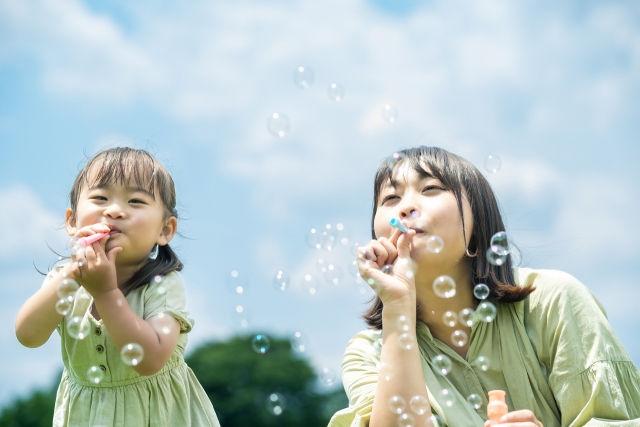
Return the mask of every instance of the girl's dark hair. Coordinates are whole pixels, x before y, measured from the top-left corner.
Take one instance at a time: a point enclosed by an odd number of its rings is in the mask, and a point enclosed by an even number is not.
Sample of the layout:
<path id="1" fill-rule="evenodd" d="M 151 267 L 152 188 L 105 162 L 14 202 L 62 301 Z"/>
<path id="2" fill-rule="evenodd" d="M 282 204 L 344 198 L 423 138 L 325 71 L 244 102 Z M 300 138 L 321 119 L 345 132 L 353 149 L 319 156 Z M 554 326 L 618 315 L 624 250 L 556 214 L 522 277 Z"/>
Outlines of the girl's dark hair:
<path id="1" fill-rule="evenodd" d="M 178 218 L 176 207 L 176 194 L 174 182 L 167 170 L 148 151 L 124 147 L 117 147 L 102 151 L 90 159 L 77 176 L 69 195 L 70 206 L 73 216 L 75 216 L 80 194 L 83 188 L 108 186 L 119 184 L 143 189 L 154 197 L 159 196 L 165 209 L 165 220 L 172 216 Z M 179 271 L 183 270 L 183 265 L 174 251 L 168 245 L 154 247 L 153 252 L 157 252 L 157 256 L 147 258 L 129 280 L 120 287 L 121 291 L 126 295 L 130 292 L 149 283 L 155 276 L 168 274 L 173 271 Z"/>
<path id="2" fill-rule="evenodd" d="M 441 148 L 421 146 L 400 151 L 383 160 L 377 171 L 374 182 L 374 197 L 371 227 L 373 239 L 377 238 L 373 227 L 380 191 L 385 183 L 394 183 L 394 173 L 399 164 L 407 164 L 419 174 L 431 174 L 441 181 L 448 191 L 453 193 L 457 201 L 463 228 L 463 239 L 467 242 L 462 201 L 464 190 L 471 209 L 474 221 L 474 225 L 467 249 L 467 255 L 471 260 L 473 286 L 479 283 L 485 283 L 490 289 L 489 300 L 502 303 L 512 303 L 524 300 L 535 288 L 531 286 L 521 287 L 515 281 L 512 270 L 511 256 L 500 266 L 491 265 L 486 258 L 486 253 L 493 235 L 498 232 L 505 231 L 497 200 L 488 182 L 476 167 L 466 160 Z M 363 315 L 365 322 L 372 328 L 381 329 L 383 302 L 376 296 L 368 310 Z"/>

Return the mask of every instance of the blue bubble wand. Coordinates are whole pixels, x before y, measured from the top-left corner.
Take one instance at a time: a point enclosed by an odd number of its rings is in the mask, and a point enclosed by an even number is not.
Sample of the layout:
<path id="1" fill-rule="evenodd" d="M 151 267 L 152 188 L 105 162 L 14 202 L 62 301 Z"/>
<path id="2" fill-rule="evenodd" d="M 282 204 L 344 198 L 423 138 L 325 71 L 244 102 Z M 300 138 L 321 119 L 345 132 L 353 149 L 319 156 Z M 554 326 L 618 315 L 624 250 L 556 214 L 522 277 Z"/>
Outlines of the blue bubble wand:
<path id="1" fill-rule="evenodd" d="M 389 222 L 392 227 L 398 229 L 403 233 L 405 233 L 408 231 L 409 231 L 400 221 L 400 220 L 396 218 L 392 218 Z"/>

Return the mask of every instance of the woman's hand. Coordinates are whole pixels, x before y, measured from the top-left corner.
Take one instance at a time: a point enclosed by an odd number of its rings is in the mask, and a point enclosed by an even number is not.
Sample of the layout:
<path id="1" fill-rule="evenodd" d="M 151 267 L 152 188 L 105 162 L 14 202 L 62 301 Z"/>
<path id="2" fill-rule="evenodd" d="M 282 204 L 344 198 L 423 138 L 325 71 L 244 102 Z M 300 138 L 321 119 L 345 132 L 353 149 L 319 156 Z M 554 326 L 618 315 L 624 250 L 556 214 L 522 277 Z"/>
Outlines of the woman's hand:
<path id="1" fill-rule="evenodd" d="M 500 418 L 500 424 L 494 425 L 494 427 L 498 426 L 503 427 L 543 427 L 543 425 L 536 417 L 532 411 L 528 410 L 519 410 L 517 411 L 510 412 Z M 490 427 L 490 421 L 486 421 L 483 427 Z"/>
<path id="2" fill-rule="evenodd" d="M 117 278 L 115 264 L 116 255 L 123 249 L 119 247 L 114 247 L 106 254 L 105 249 L 106 242 L 109 238 L 109 235 L 106 236 L 77 252 L 74 259 L 71 272 L 76 280 L 93 296 L 107 292 L 113 289 L 117 288 Z M 106 226 L 101 224 L 95 224 L 81 229 L 74 236 L 78 238 L 86 237 L 98 233 L 109 233 L 110 229 Z"/>
<path id="3" fill-rule="evenodd" d="M 403 233 L 395 229 L 390 238 L 383 237 L 372 241 L 366 246 L 358 248 L 357 253 L 358 268 L 362 277 L 376 292 L 385 305 L 398 300 L 404 300 L 408 297 L 415 300 L 415 286 L 413 264 L 410 254 L 412 239 L 416 232 L 413 230 Z M 390 273 L 383 273 L 382 268 L 388 265 L 394 266 Z"/>

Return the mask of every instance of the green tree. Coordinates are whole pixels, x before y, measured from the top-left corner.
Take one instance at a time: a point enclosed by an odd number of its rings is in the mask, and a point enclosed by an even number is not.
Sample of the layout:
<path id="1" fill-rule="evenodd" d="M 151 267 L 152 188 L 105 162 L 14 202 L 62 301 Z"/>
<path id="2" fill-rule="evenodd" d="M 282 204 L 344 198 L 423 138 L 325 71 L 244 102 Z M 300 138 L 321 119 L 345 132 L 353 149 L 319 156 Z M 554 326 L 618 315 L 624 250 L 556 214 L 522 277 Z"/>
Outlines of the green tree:
<path id="1" fill-rule="evenodd" d="M 42 390 L 36 390 L 26 397 L 17 399 L 3 409 L 0 414 L 0 427 L 50 427 L 52 423 L 56 393 L 59 381 L 60 375 L 58 375 L 54 384 L 49 388 Z"/>
<path id="2" fill-rule="evenodd" d="M 252 350 L 252 336 L 240 336 L 225 342 L 212 342 L 201 346 L 187 358 L 187 363 L 192 369 L 210 398 L 223 426 L 244 427 L 296 426 L 315 427 L 325 427 L 334 412 L 347 406 L 348 402 L 342 388 L 326 393 L 320 393 L 317 389 L 316 374 L 306 359 L 293 352 L 288 340 L 271 338 L 271 345 L 264 355 Z M 272 393 L 278 393 L 284 397 L 285 403 L 280 414 L 276 414 L 268 409 L 267 400 Z"/>

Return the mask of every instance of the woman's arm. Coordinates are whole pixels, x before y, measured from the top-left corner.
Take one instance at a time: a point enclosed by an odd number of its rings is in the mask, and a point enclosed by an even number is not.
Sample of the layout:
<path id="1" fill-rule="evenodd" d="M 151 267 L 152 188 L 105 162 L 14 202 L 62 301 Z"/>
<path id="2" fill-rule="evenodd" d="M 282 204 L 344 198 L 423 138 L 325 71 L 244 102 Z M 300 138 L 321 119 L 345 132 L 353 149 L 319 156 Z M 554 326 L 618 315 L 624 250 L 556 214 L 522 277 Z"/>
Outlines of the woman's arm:
<path id="1" fill-rule="evenodd" d="M 19 311 L 15 323 L 15 328 L 16 336 L 20 343 L 25 346 L 31 348 L 36 348 L 41 346 L 46 343 L 55 329 L 64 317 L 55 310 L 56 303 L 59 299 L 56 290 L 58 285 L 64 278 L 64 274 L 70 274 L 70 265 L 63 267 L 62 271 L 51 278 L 32 296 L 26 301 Z"/>

